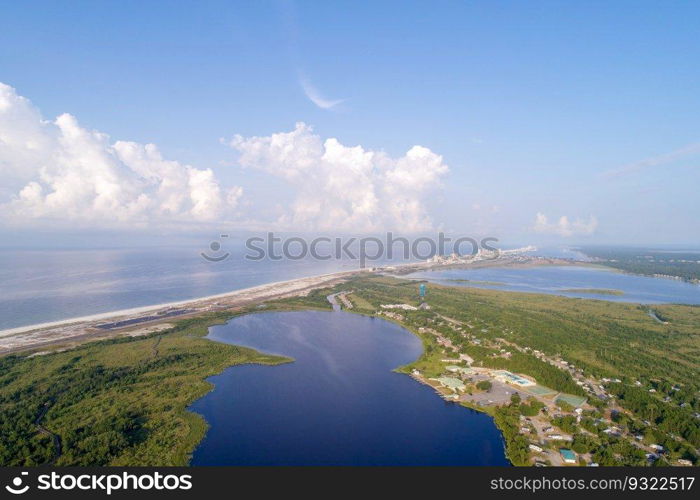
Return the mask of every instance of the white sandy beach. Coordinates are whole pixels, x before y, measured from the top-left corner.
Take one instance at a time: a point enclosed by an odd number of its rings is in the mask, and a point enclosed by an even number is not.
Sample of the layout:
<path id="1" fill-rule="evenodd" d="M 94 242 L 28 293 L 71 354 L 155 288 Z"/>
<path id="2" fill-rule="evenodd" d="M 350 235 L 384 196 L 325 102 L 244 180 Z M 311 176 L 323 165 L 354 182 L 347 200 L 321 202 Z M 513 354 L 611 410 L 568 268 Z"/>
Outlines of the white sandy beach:
<path id="1" fill-rule="evenodd" d="M 39 330 L 105 320 L 112 320 L 117 318 L 142 314 L 175 307 L 192 306 L 205 302 L 219 299 L 244 298 L 250 300 L 302 290 L 310 286 L 357 273 L 362 271 L 342 271 L 321 275 L 309 276 L 285 281 L 273 282 L 214 295 L 179 301 L 151 305 L 96 314 L 43 323 L 28 325 L 4 330 L 0 330 L 0 337 L 4 337 Z"/>

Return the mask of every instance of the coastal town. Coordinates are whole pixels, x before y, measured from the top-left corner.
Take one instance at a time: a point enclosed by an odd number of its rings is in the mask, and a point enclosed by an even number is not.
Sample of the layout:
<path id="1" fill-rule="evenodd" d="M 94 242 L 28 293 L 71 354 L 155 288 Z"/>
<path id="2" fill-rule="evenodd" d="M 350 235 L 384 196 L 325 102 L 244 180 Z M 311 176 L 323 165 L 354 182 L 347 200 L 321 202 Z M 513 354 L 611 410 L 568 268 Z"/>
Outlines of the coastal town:
<path id="1" fill-rule="evenodd" d="M 418 307 L 408 304 L 382 304 L 376 314 L 416 330 L 419 335 L 432 337 L 439 348 L 439 361 L 428 364 L 429 369 L 425 372 L 413 367 L 409 374 L 415 379 L 434 388 L 439 395 L 446 400 L 491 413 L 496 407 L 519 406 L 517 431 L 527 442 L 529 464 L 540 467 L 573 465 L 598 466 L 585 444 L 601 436 L 625 440 L 651 465 L 663 458 L 667 450 L 648 436 L 623 429 L 617 422 L 623 414 L 628 420 L 632 415 L 617 404 L 605 388 L 608 383 L 621 384 L 623 380 L 606 378 L 596 379 L 561 357 L 548 356 L 539 350 L 523 347 L 499 337 L 481 338 L 479 334 L 485 334 L 488 330 L 441 315 L 426 319 L 432 326 L 418 326 L 405 312 L 431 309 L 424 301 Z M 585 392 L 586 396 L 565 393 L 540 384 L 530 375 L 513 373 L 507 370 L 482 367 L 459 345 L 441 332 L 446 327 L 464 340 L 466 344 L 489 350 L 491 357 L 509 359 L 515 351 L 532 356 L 565 373 Z M 677 457 L 671 464 L 679 466 L 693 466 L 693 461 Z M 641 381 L 634 381 L 634 386 L 642 386 Z M 648 426 L 650 422 L 641 422 Z"/>

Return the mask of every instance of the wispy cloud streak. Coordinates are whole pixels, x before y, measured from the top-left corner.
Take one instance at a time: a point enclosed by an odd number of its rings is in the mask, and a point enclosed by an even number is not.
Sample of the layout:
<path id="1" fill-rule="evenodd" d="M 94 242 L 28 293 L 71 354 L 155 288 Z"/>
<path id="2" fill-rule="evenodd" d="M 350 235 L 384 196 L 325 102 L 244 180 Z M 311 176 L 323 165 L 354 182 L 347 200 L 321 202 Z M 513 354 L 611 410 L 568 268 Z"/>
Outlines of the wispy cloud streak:
<path id="1" fill-rule="evenodd" d="M 301 86 L 307 98 L 318 107 L 325 110 L 331 110 L 346 100 L 347 99 L 329 99 L 323 96 L 305 75 L 300 75 L 299 80 Z"/>
<path id="2" fill-rule="evenodd" d="M 666 165 L 689 156 L 700 154 L 700 142 L 696 142 L 687 145 L 683 147 L 665 154 L 660 155 L 648 158 L 613 169 L 604 172 L 602 176 L 606 178 L 612 178 L 634 173 L 646 169 Z"/>

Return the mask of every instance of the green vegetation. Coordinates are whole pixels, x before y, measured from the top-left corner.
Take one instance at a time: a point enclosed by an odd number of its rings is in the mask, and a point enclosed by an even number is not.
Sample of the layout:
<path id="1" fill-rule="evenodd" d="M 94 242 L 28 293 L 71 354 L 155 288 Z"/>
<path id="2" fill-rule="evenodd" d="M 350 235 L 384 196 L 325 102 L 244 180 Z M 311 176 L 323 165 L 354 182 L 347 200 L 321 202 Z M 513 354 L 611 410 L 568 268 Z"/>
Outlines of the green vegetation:
<path id="1" fill-rule="evenodd" d="M 271 301 L 260 306 L 253 310 L 266 310 L 271 309 L 284 311 L 285 310 L 313 309 L 326 310 L 331 310 L 332 308 L 326 297 L 332 292 L 327 289 L 322 290 L 313 290 L 306 295 Z"/>
<path id="2" fill-rule="evenodd" d="M 550 356 L 559 355 L 597 377 L 625 377 L 630 380 L 648 381 L 662 377 L 671 384 L 700 388 L 696 375 L 700 364 L 700 307 L 681 305 L 657 305 L 654 309 L 668 320 L 668 324 L 660 324 L 648 315 L 647 308 L 626 303 L 569 298 L 551 295 L 506 292 L 476 288 L 462 288 L 430 285 L 428 301 L 433 310 L 401 312 L 411 325 L 435 328 L 485 366 L 506 369 L 535 376 L 541 384 L 563 392 L 582 395 L 581 391 L 564 372 L 527 354 L 514 353 L 511 359 L 491 357 L 492 351 L 482 347 L 466 345 L 465 340 L 445 325 L 439 325 L 428 321 L 435 312 L 473 326 L 467 332 L 484 341 L 500 338 L 538 350 Z M 372 306 L 364 309 L 358 308 L 358 312 L 375 313 L 380 304 L 402 302 L 418 306 L 417 284 L 384 276 L 355 281 L 349 285 Z"/>
<path id="3" fill-rule="evenodd" d="M 579 433 L 575 435 L 571 446 L 572 450 L 580 454 L 588 453 L 595 450 L 599 445 L 596 439 L 586 434 Z"/>
<path id="4" fill-rule="evenodd" d="M 488 281 L 472 280 L 466 279 L 445 279 L 444 281 L 448 282 L 463 283 L 468 283 L 473 285 L 494 286 L 505 286 L 505 283 L 502 282 Z"/>
<path id="5" fill-rule="evenodd" d="M 527 439 L 519 433 L 519 413 L 517 407 L 512 405 L 495 408 L 494 421 L 503 434 L 506 445 L 506 455 L 513 465 L 520 466 L 530 465 L 529 460 L 529 443 Z"/>
<path id="6" fill-rule="evenodd" d="M 476 384 L 476 388 L 483 391 L 487 391 L 491 390 L 492 386 L 492 382 L 485 380 L 481 381 L 480 381 Z"/>
<path id="7" fill-rule="evenodd" d="M 687 251 L 667 251 L 648 249 L 589 247 L 579 249 L 588 256 L 596 258 L 600 263 L 626 272 L 645 275 L 674 277 L 693 282 L 700 282 L 700 253 Z"/>
<path id="8" fill-rule="evenodd" d="M 361 309 L 366 309 L 372 305 L 367 302 L 367 301 L 360 296 L 355 294 L 348 294 L 347 297 L 353 305 L 353 306 L 358 308 Z"/>
<path id="9" fill-rule="evenodd" d="M 602 465 L 646 465 L 644 451 L 608 428 L 609 403 L 590 396 L 566 371 L 542 359 L 538 351 L 551 358 L 562 358 L 586 376 L 618 380 L 604 385 L 615 401 L 614 423 L 623 432 L 662 446 L 669 452 L 661 461 L 683 457 L 697 463 L 696 447 L 700 446 L 700 406 L 698 373 L 700 366 L 700 306 L 658 305 L 653 308 L 631 304 L 430 284 L 427 299 L 430 310 L 384 312 L 384 317 L 408 327 L 422 339 L 424 352 L 420 359 L 399 371 L 419 370 L 426 378 L 442 376 L 446 367 L 442 359 L 460 354 L 473 358 L 472 366 L 502 369 L 528 375 L 556 392 L 585 397 L 596 408 L 585 411 L 579 423 L 570 415 L 555 415 L 551 423 L 575 437 L 570 447 Z M 208 325 L 227 320 L 233 313 L 220 313 L 177 322 L 172 330 L 143 337 L 123 338 L 90 343 L 68 351 L 35 357 L 11 356 L 0 358 L 0 465 L 184 465 L 207 429 L 203 419 L 185 408 L 212 387 L 204 379 L 238 363 L 280 363 L 288 360 L 202 339 Z M 277 300 L 237 312 L 241 314 L 267 310 L 330 309 L 326 295 L 347 290 L 355 313 L 374 315 L 387 303 L 420 304 L 417 282 L 370 275 L 300 297 Z M 504 435 L 509 459 L 516 465 L 529 465 L 528 439 L 520 433 L 520 418 L 549 415 L 538 399 L 513 397 L 507 406 L 477 408 L 492 415 Z M 560 412 L 570 413 L 572 408 L 565 398 L 558 402 Z M 478 390 L 491 390 L 490 381 L 478 382 Z M 438 337 L 454 346 L 454 352 L 437 342 Z"/>
<path id="10" fill-rule="evenodd" d="M 578 428 L 576 424 L 576 418 L 570 415 L 567 415 L 562 417 L 556 417 L 552 419 L 552 424 L 560 428 L 564 432 L 568 434 L 573 434 L 577 432 Z"/>
<path id="11" fill-rule="evenodd" d="M 0 464 L 18 466 L 53 464 L 64 466 L 85 465 L 185 465 L 195 447 L 203 437 L 207 426 L 202 417 L 186 410 L 187 406 L 212 388 L 204 379 L 232 365 L 243 363 L 278 364 L 289 359 L 259 354 L 252 350 L 204 340 L 208 325 L 225 321 L 230 315 L 219 314 L 178 322 L 176 327 L 165 333 L 145 337 L 125 338 L 90 343 L 70 351 L 34 357 L 9 356 L 0 359 Z"/>
<path id="12" fill-rule="evenodd" d="M 670 318 L 664 315 L 663 311 L 656 310 L 652 308 L 648 308 L 649 315 L 657 320 L 662 323 L 668 323 L 670 320 Z"/>
<path id="13" fill-rule="evenodd" d="M 680 436 L 696 447 L 700 447 L 700 420 L 689 412 L 675 405 L 667 404 L 645 390 L 637 387 L 620 384 L 611 384 L 608 388 L 616 397 L 623 407 L 630 410 L 641 419 L 649 421 L 658 429 Z"/>
<path id="14" fill-rule="evenodd" d="M 520 414 L 524 416 L 529 417 L 536 416 L 542 409 L 545 405 L 541 402 L 533 398 L 529 398 L 527 403 L 521 403 L 519 407 Z"/>
<path id="15" fill-rule="evenodd" d="M 558 399 L 557 401 L 556 399 L 556 404 L 562 411 L 569 412 L 573 411 L 573 406 L 564 400 Z"/>

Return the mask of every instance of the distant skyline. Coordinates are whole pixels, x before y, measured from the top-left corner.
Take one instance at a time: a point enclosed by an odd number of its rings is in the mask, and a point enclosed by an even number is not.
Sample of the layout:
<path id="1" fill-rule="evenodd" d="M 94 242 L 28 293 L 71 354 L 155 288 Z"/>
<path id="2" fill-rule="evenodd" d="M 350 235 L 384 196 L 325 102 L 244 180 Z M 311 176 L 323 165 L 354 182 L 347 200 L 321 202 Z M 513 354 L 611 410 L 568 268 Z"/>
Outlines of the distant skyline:
<path id="1" fill-rule="evenodd" d="M 699 4 L 692 2 L 416 2 L 145 2 L 33 2 L 0 5 L 0 237 L 43 230 L 55 235 L 120 233 L 165 235 L 187 232 L 262 231 L 373 233 L 389 230 L 399 233 L 445 232 L 495 236 L 505 241 L 541 244 L 700 244 L 700 66 Z"/>

